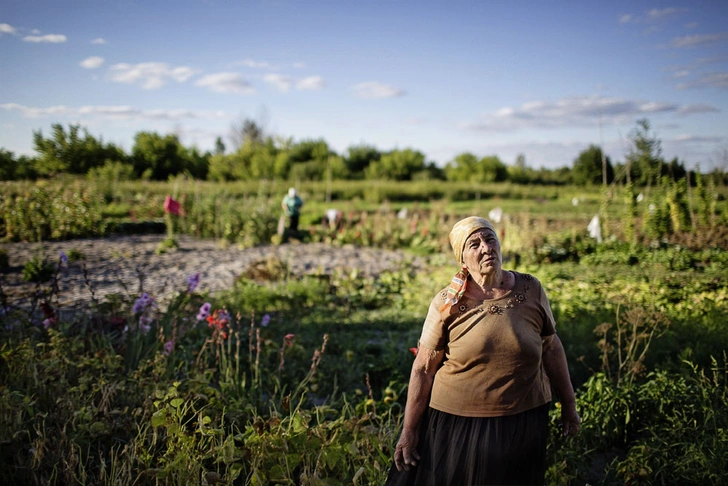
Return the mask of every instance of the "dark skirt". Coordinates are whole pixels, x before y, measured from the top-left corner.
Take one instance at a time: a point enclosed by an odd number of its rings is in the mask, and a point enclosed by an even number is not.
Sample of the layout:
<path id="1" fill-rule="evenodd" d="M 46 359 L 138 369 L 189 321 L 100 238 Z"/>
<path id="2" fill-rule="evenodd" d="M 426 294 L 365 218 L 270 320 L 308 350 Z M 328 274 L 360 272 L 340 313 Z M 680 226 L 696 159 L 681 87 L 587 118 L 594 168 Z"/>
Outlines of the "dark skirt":
<path id="1" fill-rule="evenodd" d="M 548 430 L 548 404 L 542 406 L 516 415 L 499 417 L 461 417 L 429 408 L 422 421 L 418 449 L 421 459 L 416 467 L 400 472 L 392 466 L 385 486 L 469 486 L 492 485 L 544 485 L 545 461 Z"/>

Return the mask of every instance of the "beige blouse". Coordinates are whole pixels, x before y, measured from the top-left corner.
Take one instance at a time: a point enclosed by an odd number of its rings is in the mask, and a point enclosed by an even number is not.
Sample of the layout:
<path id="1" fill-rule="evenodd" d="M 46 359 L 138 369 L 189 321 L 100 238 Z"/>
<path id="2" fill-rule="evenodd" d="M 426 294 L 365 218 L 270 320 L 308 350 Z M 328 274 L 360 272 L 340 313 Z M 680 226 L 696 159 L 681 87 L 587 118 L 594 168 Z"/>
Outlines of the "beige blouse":
<path id="1" fill-rule="evenodd" d="M 442 365 L 435 375 L 430 402 L 432 408 L 455 415 L 474 417 L 487 417 L 511 415 L 535 408 L 551 401 L 550 382 L 544 370 L 542 359 L 543 337 L 555 334 L 555 324 L 548 300 L 539 281 L 531 275 L 513 272 L 516 278 L 514 286 L 507 294 L 498 299 L 480 301 L 464 297 L 445 314 L 439 311 L 445 301 L 446 290 L 441 291 L 432 301 L 423 328 L 419 345 L 436 350 L 445 350 L 445 357 Z"/>

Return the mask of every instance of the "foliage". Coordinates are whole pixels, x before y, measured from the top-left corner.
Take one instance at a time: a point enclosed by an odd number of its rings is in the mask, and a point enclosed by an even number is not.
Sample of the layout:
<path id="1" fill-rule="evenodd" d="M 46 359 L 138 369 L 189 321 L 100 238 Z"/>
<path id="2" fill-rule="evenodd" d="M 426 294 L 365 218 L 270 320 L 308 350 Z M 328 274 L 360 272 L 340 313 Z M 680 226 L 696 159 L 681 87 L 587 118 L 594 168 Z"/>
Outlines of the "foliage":
<path id="1" fill-rule="evenodd" d="M 659 180 L 663 162 L 661 158 L 661 142 L 654 133 L 651 132 L 651 125 L 648 119 L 644 118 L 637 121 L 637 125 L 629 135 L 632 145 L 627 156 L 627 182 L 631 182 L 643 186 L 650 186 L 656 184 Z"/>
<path id="2" fill-rule="evenodd" d="M 399 181 L 412 180 L 416 173 L 425 171 L 425 156 L 420 152 L 409 148 L 402 150 L 396 150 L 383 154 L 379 160 L 372 161 L 365 170 L 366 179 L 383 180 L 392 180 Z"/>
<path id="3" fill-rule="evenodd" d="M 549 448 L 552 457 L 549 484 L 561 483 L 566 475 L 572 482 L 583 483 L 650 485 L 657 484 L 723 484 L 725 469 L 728 465 L 728 437 L 725 433 L 728 417 L 724 412 L 724 404 L 728 397 L 725 354 L 722 365 L 715 359 L 711 369 L 704 372 L 688 362 L 684 364 L 680 373 L 651 372 L 639 383 L 617 387 L 602 374 L 596 374 L 586 384 L 578 399 L 583 429 L 578 437 L 564 442 L 554 441 Z M 558 415 L 552 413 L 552 422 L 554 429 Z"/>
<path id="4" fill-rule="evenodd" d="M 455 157 L 453 161 L 447 164 L 445 171 L 448 181 L 465 181 L 477 183 L 483 183 L 502 182 L 508 179 L 508 171 L 506 165 L 496 156 L 487 156 L 478 160 L 475 155 L 468 153 L 462 153 Z"/>
<path id="5" fill-rule="evenodd" d="M 256 265 L 232 288 L 213 297 L 196 293 L 192 287 L 168 296 L 112 296 L 80 312 L 38 325 L 39 315 L 12 306 L 0 316 L 0 462 L 6 485 L 47 483 L 118 484 L 382 484 L 389 467 L 406 397 L 406 382 L 426 305 L 452 275 L 453 258 L 434 249 L 421 272 L 408 262 L 400 269 L 374 276 L 343 268 L 328 274 L 293 276 L 286 262 L 271 259 Z M 583 426 L 580 436 L 566 439 L 557 435 L 558 406 L 551 411 L 552 430 L 549 447 L 549 484 L 711 484 L 720 483 L 728 455 L 726 368 L 716 360 L 728 345 L 728 336 L 722 323 L 728 308 L 728 290 L 721 276 L 728 261 L 728 251 L 714 249 L 695 251 L 670 245 L 653 248 L 614 241 L 600 245 L 567 231 L 547 236 L 546 241 L 564 248 L 569 258 L 556 263 L 525 256 L 519 270 L 537 274 L 547 290 L 569 360 Z M 352 228 L 372 230 L 391 224 L 389 243 L 444 226 L 444 213 L 414 213 L 417 222 L 384 215 L 357 219 Z"/>
<path id="6" fill-rule="evenodd" d="M 99 194 L 69 185 L 57 184 L 59 185 L 37 185 L 20 194 L 14 195 L 0 194 L 0 235 L 11 241 L 36 241 L 50 239 L 63 239 L 104 234 L 107 226 L 101 214 L 102 199 Z"/>
<path id="7" fill-rule="evenodd" d="M 347 154 L 344 158 L 344 162 L 348 174 L 354 179 L 364 179 L 364 172 L 369 165 L 380 160 L 382 154 L 376 147 L 364 144 L 350 146 L 347 150 Z"/>
<path id="8" fill-rule="evenodd" d="M 23 155 L 16 158 L 13 152 L 0 148 L 0 181 L 14 180 L 33 179 L 37 178 L 36 167 L 36 161 L 29 157 Z"/>
<path id="9" fill-rule="evenodd" d="M 56 269 L 54 265 L 46 260 L 44 256 L 40 255 L 36 255 L 23 266 L 22 273 L 23 280 L 30 282 L 42 283 L 50 280 L 53 276 Z"/>
<path id="10" fill-rule="evenodd" d="M 36 170 L 40 175 L 51 176 L 61 173 L 80 174 L 85 174 L 91 169 L 102 166 L 107 160 L 125 162 L 126 156 L 121 149 L 113 145 L 104 145 L 103 141 L 95 138 L 79 125 L 69 125 L 67 133 L 62 124 L 53 124 L 52 128 L 53 138 L 45 138 L 40 130 L 33 133 L 34 148 L 39 155 L 36 164 Z"/>
<path id="11" fill-rule="evenodd" d="M 163 136 L 153 132 L 140 132 L 135 135 L 131 158 L 137 176 L 147 179 L 160 180 L 165 180 L 171 176 L 186 172 L 197 178 L 206 178 L 208 169 L 207 164 L 207 156 L 202 156 L 196 148 L 188 149 L 181 144 L 177 135 L 171 134 Z"/>
<path id="12" fill-rule="evenodd" d="M 609 157 L 605 157 L 600 147 L 591 144 L 588 148 L 581 152 L 573 162 L 572 173 L 572 183 L 579 185 L 597 185 L 605 182 L 608 184 L 612 182 L 614 177 L 614 171 Z"/>

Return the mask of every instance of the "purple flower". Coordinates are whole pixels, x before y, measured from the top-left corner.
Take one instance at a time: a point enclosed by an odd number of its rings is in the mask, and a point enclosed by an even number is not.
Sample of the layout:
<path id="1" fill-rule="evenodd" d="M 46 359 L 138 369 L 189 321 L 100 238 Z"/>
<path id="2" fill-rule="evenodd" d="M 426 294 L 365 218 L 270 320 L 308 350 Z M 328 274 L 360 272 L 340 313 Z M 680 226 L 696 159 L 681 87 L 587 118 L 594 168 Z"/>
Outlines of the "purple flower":
<path id="1" fill-rule="evenodd" d="M 68 264 L 68 258 L 65 252 L 61 251 L 60 254 L 60 260 L 61 264 L 66 265 Z"/>
<path id="2" fill-rule="evenodd" d="M 197 315 L 197 320 L 203 321 L 204 320 L 210 315 L 211 305 L 208 301 L 201 306 Z"/>
<path id="3" fill-rule="evenodd" d="M 175 344 L 173 340 L 171 340 L 164 343 L 164 353 L 167 357 L 168 356 L 170 355 L 174 348 L 174 344 Z"/>
<path id="4" fill-rule="evenodd" d="M 139 320 L 139 329 L 143 334 L 147 334 L 151 329 L 151 325 L 152 319 L 149 317 L 141 316 Z"/>
<path id="5" fill-rule="evenodd" d="M 190 293 L 194 292 L 198 285 L 199 285 L 200 279 L 200 273 L 197 273 L 187 278 L 188 286 L 188 292 Z"/>
<path id="6" fill-rule="evenodd" d="M 153 303 L 153 299 L 146 293 L 143 293 L 135 302 L 132 309 L 135 314 L 141 313 L 149 307 L 149 305 Z"/>
<path id="7" fill-rule="evenodd" d="M 261 326 L 263 327 L 267 327 L 269 324 L 271 319 L 269 314 L 265 314 L 262 319 L 261 322 Z"/>
<path id="8" fill-rule="evenodd" d="M 43 319 L 42 323 L 45 330 L 47 330 L 53 326 L 54 321 L 52 318 L 48 318 L 44 320 Z"/>

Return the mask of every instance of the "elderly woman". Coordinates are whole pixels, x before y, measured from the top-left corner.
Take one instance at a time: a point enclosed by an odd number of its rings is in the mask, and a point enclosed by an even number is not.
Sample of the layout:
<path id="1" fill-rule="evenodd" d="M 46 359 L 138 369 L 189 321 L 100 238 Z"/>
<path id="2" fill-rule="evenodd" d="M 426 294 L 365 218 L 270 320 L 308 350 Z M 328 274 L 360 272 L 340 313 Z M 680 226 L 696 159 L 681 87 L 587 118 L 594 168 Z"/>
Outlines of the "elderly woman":
<path id="1" fill-rule="evenodd" d="M 533 276 L 503 269 L 500 242 L 489 220 L 477 217 L 469 217 L 456 223 L 450 234 L 450 242 L 461 268 L 449 286 L 434 297 L 428 311 L 411 373 L 403 429 L 395 449 L 394 460 L 386 485 L 427 485 L 544 484 L 549 405 L 553 388 L 561 403 L 563 434 L 576 434 L 581 426 L 564 350 L 555 330 L 555 324 L 547 297 L 539 281 Z"/>

